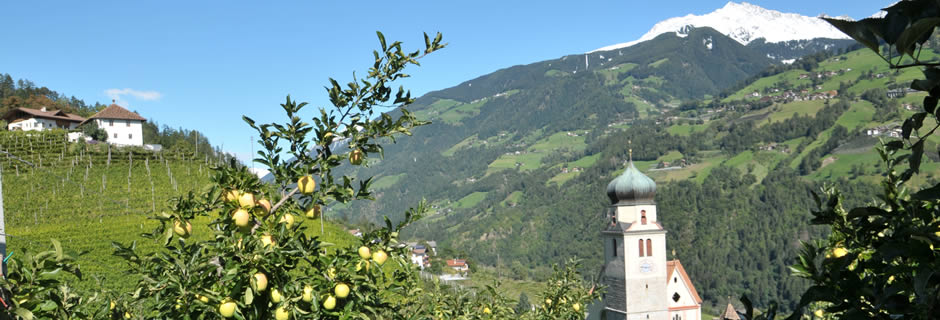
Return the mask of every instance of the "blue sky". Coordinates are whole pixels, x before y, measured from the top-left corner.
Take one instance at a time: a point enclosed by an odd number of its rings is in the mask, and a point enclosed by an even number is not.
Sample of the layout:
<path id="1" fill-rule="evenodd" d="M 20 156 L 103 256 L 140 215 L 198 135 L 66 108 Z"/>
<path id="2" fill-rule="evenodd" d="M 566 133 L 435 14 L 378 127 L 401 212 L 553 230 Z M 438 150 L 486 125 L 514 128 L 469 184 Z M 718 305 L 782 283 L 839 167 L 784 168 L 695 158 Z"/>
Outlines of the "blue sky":
<path id="1" fill-rule="evenodd" d="M 0 1 L 0 23 L 5 31 L 0 49 L 0 71 L 90 102 L 110 103 L 111 98 L 150 119 L 176 128 L 197 129 L 207 135 L 212 143 L 245 158 L 251 151 L 252 131 L 240 118 L 244 114 L 263 122 L 282 120 L 279 105 L 287 94 L 316 106 L 327 106 L 323 87 L 331 76 L 345 84 L 354 70 L 362 74 L 371 63 L 371 53 L 378 45 L 374 31 L 381 30 L 389 41 L 402 40 L 407 48 L 418 49 L 423 46 L 422 32 L 442 32 L 449 47 L 423 60 L 422 67 L 409 70 L 413 78 L 401 83 L 416 95 L 445 88 L 501 68 L 561 57 L 639 38 L 657 22 L 670 17 L 711 12 L 725 5 L 726 0 L 624 1 L 405 1 L 401 2 L 303 1 L 242 2 L 238 1 L 95 1 Z M 822 13 L 864 18 L 894 1 L 820 1 L 816 0 L 756 1 L 749 2 L 770 9 L 816 16 Z"/>

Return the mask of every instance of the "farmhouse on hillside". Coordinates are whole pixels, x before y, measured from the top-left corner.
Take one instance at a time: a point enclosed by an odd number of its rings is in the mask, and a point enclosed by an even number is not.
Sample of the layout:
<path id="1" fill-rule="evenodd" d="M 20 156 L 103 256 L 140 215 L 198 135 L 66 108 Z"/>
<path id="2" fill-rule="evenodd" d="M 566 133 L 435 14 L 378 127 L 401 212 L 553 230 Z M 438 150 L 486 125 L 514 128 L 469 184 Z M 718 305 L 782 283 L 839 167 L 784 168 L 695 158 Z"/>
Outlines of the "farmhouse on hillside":
<path id="1" fill-rule="evenodd" d="M 8 122 L 7 129 L 11 131 L 40 131 L 58 128 L 68 130 L 75 129 L 86 119 L 77 115 L 66 113 L 60 110 L 48 110 L 44 107 L 40 109 L 21 108 L 13 109 L 4 114 L 2 119 Z"/>
<path id="2" fill-rule="evenodd" d="M 143 146 L 142 131 L 142 123 L 147 120 L 134 112 L 132 112 L 116 104 L 112 103 L 111 105 L 102 110 L 83 122 L 83 124 L 93 120 L 99 128 L 104 129 L 108 135 L 107 143 L 117 145 Z"/>

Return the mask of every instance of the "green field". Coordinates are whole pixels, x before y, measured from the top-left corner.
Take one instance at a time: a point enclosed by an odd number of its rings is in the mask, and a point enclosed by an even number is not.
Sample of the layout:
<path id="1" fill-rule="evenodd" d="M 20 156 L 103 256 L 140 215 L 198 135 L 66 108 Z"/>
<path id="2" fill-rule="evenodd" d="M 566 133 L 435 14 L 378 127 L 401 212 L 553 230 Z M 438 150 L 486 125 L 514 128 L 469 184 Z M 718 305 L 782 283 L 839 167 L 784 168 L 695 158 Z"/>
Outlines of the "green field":
<path id="1" fill-rule="evenodd" d="M 387 188 L 395 184 L 402 178 L 407 174 L 404 173 L 396 175 L 388 176 L 384 176 L 374 181 L 371 186 L 374 190 L 379 190 Z"/>
<path id="2" fill-rule="evenodd" d="M 869 125 L 875 113 L 875 108 L 870 102 L 862 100 L 860 101 L 851 103 L 851 107 L 840 116 L 836 123 L 850 130 L 861 127 L 863 128 Z"/>
<path id="3" fill-rule="evenodd" d="M 569 136 L 567 132 L 559 132 L 539 141 L 527 148 L 528 151 L 535 152 L 541 152 L 547 150 L 580 151 L 586 149 L 585 138 L 582 132 L 578 132 L 580 136 Z"/>
<path id="4" fill-rule="evenodd" d="M 500 204 L 501 206 L 506 207 L 510 206 L 512 204 L 518 204 L 522 199 L 523 195 L 521 191 L 514 191 L 503 200 Z"/>
<path id="5" fill-rule="evenodd" d="M 488 192 L 474 192 L 457 201 L 454 205 L 455 208 L 465 209 L 466 208 L 470 208 L 474 206 L 484 199 L 487 193 Z"/>
<path id="6" fill-rule="evenodd" d="M 663 58 L 649 64 L 648 66 L 651 67 L 655 68 L 663 64 L 664 63 L 668 62 L 669 59 L 667 58 Z"/>
<path id="7" fill-rule="evenodd" d="M 692 133 L 697 132 L 703 131 L 708 128 L 708 124 L 676 124 L 678 125 L 673 125 L 667 128 L 667 132 L 674 135 L 687 136 L 691 135 Z"/>
<path id="8" fill-rule="evenodd" d="M 543 138 L 539 138 L 541 134 L 541 130 L 528 134 L 521 142 L 530 145 L 525 150 L 504 154 L 489 164 L 485 174 L 488 175 L 499 171 L 508 169 L 513 170 L 517 168 L 522 171 L 530 171 L 542 167 L 542 158 L 550 154 L 567 153 L 571 153 L 583 151 L 586 147 L 584 135 L 574 136 L 569 136 L 567 132 L 559 132 Z"/>
<path id="9" fill-rule="evenodd" d="M 781 122 L 791 118 L 796 114 L 803 116 L 810 115 L 814 115 L 825 106 L 824 100 L 810 100 L 808 101 L 796 101 L 788 103 L 776 104 L 772 107 L 772 111 L 768 117 L 758 123 L 758 125 L 762 125 L 777 122 Z M 749 114 L 752 115 L 767 112 L 766 110 L 757 110 L 759 111 Z"/>

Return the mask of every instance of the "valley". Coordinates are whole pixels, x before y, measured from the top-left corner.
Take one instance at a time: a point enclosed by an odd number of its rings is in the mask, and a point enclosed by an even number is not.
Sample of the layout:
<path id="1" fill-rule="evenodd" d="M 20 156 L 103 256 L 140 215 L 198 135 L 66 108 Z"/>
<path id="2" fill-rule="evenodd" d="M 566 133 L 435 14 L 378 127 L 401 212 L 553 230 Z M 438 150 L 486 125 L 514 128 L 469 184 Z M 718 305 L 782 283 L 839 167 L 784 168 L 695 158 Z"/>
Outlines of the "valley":
<path id="1" fill-rule="evenodd" d="M 820 237 L 823 231 L 805 226 L 811 207 L 805 195 L 827 183 L 849 189 L 874 190 L 881 162 L 873 148 L 879 140 L 897 138 L 901 120 L 918 109 L 924 94 L 907 93 L 889 99 L 887 88 L 904 88 L 921 73 L 915 70 L 889 71 L 870 50 L 855 47 L 831 53 L 809 56 L 770 75 L 752 79 L 734 91 L 706 90 L 705 99 L 690 99 L 689 92 L 674 87 L 695 87 L 698 77 L 669 77 L 670 68 L 697 65 L 686 58 L 663 58 L 655 61 L 627 60 L 613 66 L 613 62 L 588 72 L 558 69 L 572 59 L 585 63 L 582 56 L 509 68 L 421 98 L 411 111 L 434 124 L 415 131 L 417 139 L 388 147 L 385 159 L 369 168 L 359 168 L 359 175 L 378 175 L 378 205 L 336 208 L 328 214 L 350 221 L 395 213 L 423 197 L 431 200 L 435 212 L 408 229 L 408 237 L 436 241 L 495 270 L 497 251 L 503 255 L 503 268 L 520 263 L 510 278 L 536 280 L 545 278 L 548 267 L 562 257 L 576 256 L 586 260 L 587 271 L 599 267 L 598 234 L 604 205 L 603 186 L 622 171 L 630 148 L 637 167 L 658 182 L 664 191 L 656 198 L 664 213 L 663 220 L 678 258 L 691 262 L 687 267 L 714 309 L 720 299 L 747 287 L 765 293 L 759 301 L 787 301 L 803 288 L 797 280 L 777 280 L 797 251 L 796 241 Z M 925 161 L 923 173 L 913 180 L 922 184 L 936 182 L 937 160 Z M 730 253 L 747 241 L 765 248 L 742 260 Z M 488 94 L 482 89 L 499 77 L 525 81 L 495 88 Z M 716 272 L 707 261 L 725 261 L 733 273 Z M 725 215 L 727 205 L 736 206 L 734 219 Z M 622 57 L 616 52 L 598 52 L 590 57 L 605 55 Z M 867 199 L 848 196 L 851 203 L 860 204 Z M 937 59 L 934 52 L 923 52 L 922 58 Z M 718 243 L 706 249 L 693 243 Z M 684 39 L 696 39 L 695 29 Z M 669 34 L 657 39 L 669 44 Z M 758 225 L 761 235 L 749 234 Z M 635 72 L 642 65 L 648 75 Z M 731 225 L 714 224 L 713 220 L 725 221 Z"/>

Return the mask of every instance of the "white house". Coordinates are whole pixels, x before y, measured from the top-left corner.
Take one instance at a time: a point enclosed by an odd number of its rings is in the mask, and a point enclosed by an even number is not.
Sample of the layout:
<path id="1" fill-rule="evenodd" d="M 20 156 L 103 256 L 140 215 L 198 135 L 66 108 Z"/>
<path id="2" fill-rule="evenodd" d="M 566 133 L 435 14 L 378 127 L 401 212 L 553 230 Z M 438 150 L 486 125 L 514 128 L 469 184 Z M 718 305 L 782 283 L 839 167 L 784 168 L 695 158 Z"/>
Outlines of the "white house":
<path id="1" fill-rule="evenodd" d="M 107 142 L 116 145 L 143 146 L 142 131 L 142 123 L 147 120 L 136 113 L 115 104 L 111 104 L 85 121 L 95 121 L 98 127 L 105 130 L 108 134 Z"/>
<path id="2" fill-rule="evenodd" d="M 2 118 L 8 122 L 8 130 L 15 131 L 39 131 L 53 129 L 62 129 L 69 130 L 77 128 L 79 124 L 86 120 L 86 119 L 77 115 L 66 113 L 60 110 L 54 110 L 50 111 L 44 107 L 40 109 L 18 108 L 9 111 Z"/>
<path id="3" fill-rule="evenodd" d="M 423 245 L 419 245 L 411 245 L 412 251 L 411 258 L 411 262 L 416 265 L 423 270 L 426 267 L 430 267 L 430 261 L 429 257 L 427 253 L 427 248 Z"/>

